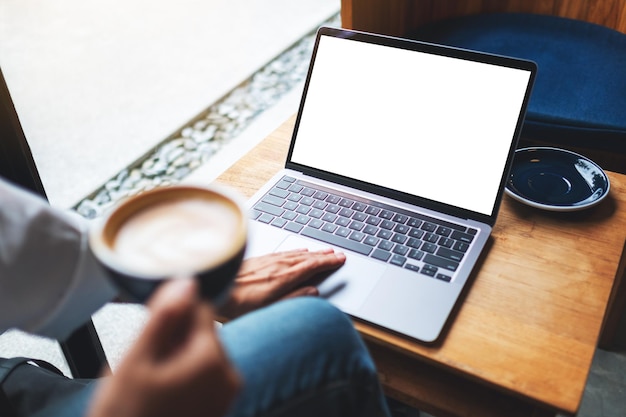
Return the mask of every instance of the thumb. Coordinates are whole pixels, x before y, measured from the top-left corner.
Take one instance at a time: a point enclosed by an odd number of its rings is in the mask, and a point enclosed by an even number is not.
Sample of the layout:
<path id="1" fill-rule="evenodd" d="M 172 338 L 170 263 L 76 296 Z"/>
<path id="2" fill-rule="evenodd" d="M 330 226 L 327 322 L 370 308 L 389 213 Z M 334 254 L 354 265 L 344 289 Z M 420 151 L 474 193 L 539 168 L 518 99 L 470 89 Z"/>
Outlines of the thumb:
<path id="1" fill-rule="evenodd" d="M 172 350 L 183 342 L 187 334 L 197 299 L 197 284 L 195 279 L 182 278 L 171 280 L 163 284 L 151 298 L 147 305 L 151 314 L 147 324 L 137 342 L 137 348 L 154 360 L 158 360 L 169 355 Z"/>

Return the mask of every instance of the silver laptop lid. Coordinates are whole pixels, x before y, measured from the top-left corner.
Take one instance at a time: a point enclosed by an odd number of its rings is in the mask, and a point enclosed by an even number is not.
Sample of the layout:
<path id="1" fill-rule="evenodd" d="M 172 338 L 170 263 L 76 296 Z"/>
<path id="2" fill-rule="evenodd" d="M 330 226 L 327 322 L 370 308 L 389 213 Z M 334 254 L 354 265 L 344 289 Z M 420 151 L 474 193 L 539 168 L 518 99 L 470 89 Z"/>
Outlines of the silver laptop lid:
<path id="1" fill-rule="evenodd" d="M 401 39 L 331 28 L 320 28 L 318 34 L 286 166 L 344 184 L 457 216 L 494 224 L 537 67 L 531 62 Z"/>

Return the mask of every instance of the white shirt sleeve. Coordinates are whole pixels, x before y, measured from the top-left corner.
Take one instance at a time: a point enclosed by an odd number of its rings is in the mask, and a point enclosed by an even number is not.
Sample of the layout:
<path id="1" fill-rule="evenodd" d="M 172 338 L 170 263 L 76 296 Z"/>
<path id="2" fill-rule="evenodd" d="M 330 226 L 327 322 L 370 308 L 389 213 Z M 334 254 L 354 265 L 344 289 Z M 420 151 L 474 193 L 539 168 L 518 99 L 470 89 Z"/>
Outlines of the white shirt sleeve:
<path id="1" fill-rule="evenodd" d="M 53 208 L 44 200 L 28 192 L 18 188 L 0 179 L 0 332 L 13 327 L 29 332 L 62 340 L 87 321 L 94 312 L 117 294 L 107 278 L 105 271 L 99 266 L 88 246 L 88 221 L 76 214 Z"/>

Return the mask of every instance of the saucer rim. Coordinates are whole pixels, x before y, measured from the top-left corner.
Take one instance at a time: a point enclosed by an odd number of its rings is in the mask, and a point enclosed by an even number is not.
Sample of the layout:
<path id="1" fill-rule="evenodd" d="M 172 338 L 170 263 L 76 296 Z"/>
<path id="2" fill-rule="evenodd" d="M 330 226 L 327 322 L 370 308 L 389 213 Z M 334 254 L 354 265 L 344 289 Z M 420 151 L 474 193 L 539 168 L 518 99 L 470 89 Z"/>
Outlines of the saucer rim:
<path id="1" fill-rule="evenodd" d="M 610 189 L 610 180 L 607 174 L 599 165 L 589 158 L 578 153 L 565 149 L 555 147 L 539 146 L 537 147 L 528 147 L 516 149 L 514 155 L 514 160 L 508 177 L 505 186 L 505 193 L 515 200 L 532 207 L 549 211 L 565 212 L 585 210 L 598 204 L 608 196 Z M 606 181 L 606 189 L 600 197 L 583 205 L 556 205 L 534 201 L 528 199 L 509 188 L 509 184 L 512 176 L 515 165 L 515 157 L 518 153 L 522 154 L 531 151 L 540 151 L 543 150 L 555 151 L 557 153 L 572 155 L 584 160 L 598 168 L 603 175 Z"/>

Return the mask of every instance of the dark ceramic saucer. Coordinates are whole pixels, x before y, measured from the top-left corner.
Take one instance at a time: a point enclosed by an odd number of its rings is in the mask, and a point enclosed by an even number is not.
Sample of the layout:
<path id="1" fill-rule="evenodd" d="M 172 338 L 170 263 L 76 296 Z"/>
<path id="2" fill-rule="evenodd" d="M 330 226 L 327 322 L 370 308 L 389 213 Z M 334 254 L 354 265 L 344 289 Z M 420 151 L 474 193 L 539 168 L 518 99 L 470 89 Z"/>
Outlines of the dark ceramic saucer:
<path id="1" fill-rule="evenodd" d="M 609 179 L 603 170 L 596 164 L 585 157 L 571 151 L 555 148 L 543 147 L 517 149 L 510 175 L 506 185 L 505 192 L 514 199 L 533 207 L 554 211 L 573 211 L 585 209 L 597 204 L 608 195 L 610 187 Z"/>

